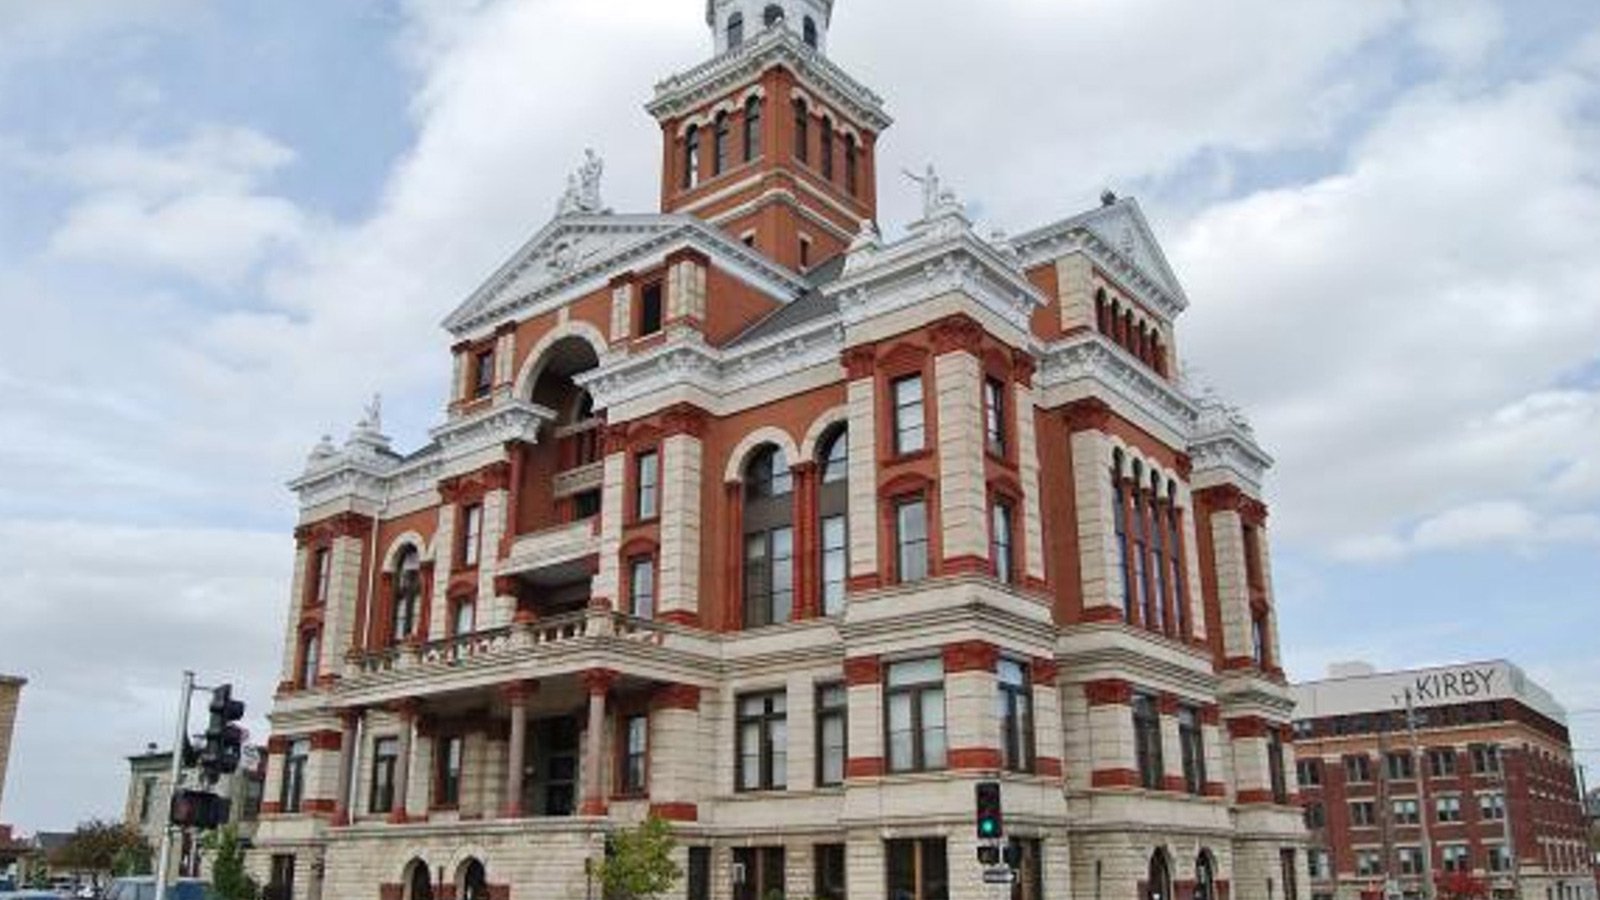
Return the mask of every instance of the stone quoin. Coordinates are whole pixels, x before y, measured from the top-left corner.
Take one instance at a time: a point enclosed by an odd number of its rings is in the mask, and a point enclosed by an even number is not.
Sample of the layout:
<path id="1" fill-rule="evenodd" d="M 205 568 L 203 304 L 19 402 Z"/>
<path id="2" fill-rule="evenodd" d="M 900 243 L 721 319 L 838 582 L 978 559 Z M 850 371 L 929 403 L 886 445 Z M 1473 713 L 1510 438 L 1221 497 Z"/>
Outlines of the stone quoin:
<path id="1" fill-rule="evenodd" d="M 1271 464 L 1241 412 L 1181 379 L 1177 320 L 1189 303 L 1136 201 L 1107 194 L 1098 207 L 1011 237 L 977 235 L 957 192 L 932 165 L 911 174 L 922 210 L 900 238 L 878 228 L 878 139 L 891 124 L 882 100 L 827 56 L 833 0 L 708 0 L 713 57 L 659 83 L 647 107 L 662 134 L 660 212 L 616 213 L 604 204 L 602 158 L 587 153 L 547 224 L 447 318 L 453 363 L 444 418 L 420 450 L 395 450 L 374 401 L 342 445 L 323 439 L 294 483 L 301 513 L 253 869 L 272 897 L 290 900 L 580 900 L 609 832 L 655 815 L 671 823 L 685 877 L 670 896 L 690 900 L 993 899 L 977 857 L 972 785 L 998 779 L 1020 867 L 1013 898 L 1309 898 L 1289 728 L 1294 706 L 1283 673 L 1262 480 Z"/>

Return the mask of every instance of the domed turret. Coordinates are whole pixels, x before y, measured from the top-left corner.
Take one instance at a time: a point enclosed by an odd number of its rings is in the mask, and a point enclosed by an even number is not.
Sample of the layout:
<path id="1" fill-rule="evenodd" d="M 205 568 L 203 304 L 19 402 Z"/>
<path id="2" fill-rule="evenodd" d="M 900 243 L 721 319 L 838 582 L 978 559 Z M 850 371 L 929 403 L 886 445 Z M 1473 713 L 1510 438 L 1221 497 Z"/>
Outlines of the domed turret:
<path id="1" fill-rule="evenodd" d="M 825 52 L 827 32 L 834 0 L 707 0 L 707 23 L 712 29 L 716 53 L 720 55 L 755 37 L 768 28 L 781 27 L 790 29 L 818 52 Z"/>

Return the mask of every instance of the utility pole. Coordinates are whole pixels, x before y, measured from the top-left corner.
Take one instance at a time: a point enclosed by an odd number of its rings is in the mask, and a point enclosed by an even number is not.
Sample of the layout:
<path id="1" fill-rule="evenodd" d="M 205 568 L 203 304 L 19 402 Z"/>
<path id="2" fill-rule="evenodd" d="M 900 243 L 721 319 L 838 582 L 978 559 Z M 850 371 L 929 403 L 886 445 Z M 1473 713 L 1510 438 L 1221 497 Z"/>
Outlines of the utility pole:
<path id="1" fill-rule="evenodd" d="M 169 860 L 172 844 L 172 832 L 171 815 L 172 799 L 178 795 L 183 767 L 183 751 L 187 741 L 189 712 L 191 696 L 194 689 L 195 677 L 193 671 L 184 671 L 182 681 L 181 698 L 178 712 L 176 732 L 172 746 L 170 773 L 171 778 L 166 809 L 159 811 L 163 823 L 162 836 L 157 860 L 154 886 L 156 899 L 164 897 L 169 873 Z"/>
<path id="2" fill-rule="evenodd" d="M 1427 800 L 1424 768 L 1417 728 L 1417 720 L 1412 689 L 1407 688 L 1404 693 L 1406 720 L 1409 736 L 1419 808 L 1419 819 L 1421 826 L 1423 889 L 1424 900 L 1435 900 L 1436 892 L 1433 876 L 1431 828 L 1431 811 Z"/>

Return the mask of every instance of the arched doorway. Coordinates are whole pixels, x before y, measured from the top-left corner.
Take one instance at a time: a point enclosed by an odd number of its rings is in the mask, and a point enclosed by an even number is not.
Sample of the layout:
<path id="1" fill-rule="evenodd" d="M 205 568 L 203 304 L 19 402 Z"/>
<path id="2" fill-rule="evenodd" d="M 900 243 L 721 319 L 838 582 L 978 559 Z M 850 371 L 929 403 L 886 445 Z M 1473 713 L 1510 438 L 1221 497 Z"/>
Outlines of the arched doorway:
<path id="1" fill-rule="evenodd" d="M 469 858 L 459 866 L 456 882 L 457 896 L 460 900 L 489 900 L 488 882 L 484 864 L 476 858 Z"/>
<path id="2" fill-rule="evenodd" d="M 434 896 L 432 881 L 429 869 L 426 863 L 419 859 L 414 859 L 407 865 L 404 883 L 404 893 L 403 900 L 433 900 Z"/>
<path id="3" fill-rule="evenodd" d="M 1196 871 L 1194 900 L 1216 900 L 1216 869 L 1214 859 L 1209 850 L 1201 850 L 1196 862 Z"/>
<path id="4" fill-rule="evenodd" d="M 1172 900 L 1172 888 L 1171 865 L 1164 849 L 1157 849 L 1151 857 L 1143 900 Z"/>

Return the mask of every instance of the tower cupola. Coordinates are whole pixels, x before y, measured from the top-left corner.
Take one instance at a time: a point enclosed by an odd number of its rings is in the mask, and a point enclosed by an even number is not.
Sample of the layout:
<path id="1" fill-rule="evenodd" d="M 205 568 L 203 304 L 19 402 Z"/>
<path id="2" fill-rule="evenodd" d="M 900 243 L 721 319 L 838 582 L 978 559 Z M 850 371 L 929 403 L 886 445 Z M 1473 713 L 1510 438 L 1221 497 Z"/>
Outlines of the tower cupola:
<path id="1" fill-rule="evenodd" d="M 738 48 L 770 28 L 788 28 L 816 51 L 825 52 L 827 34 L 834 0 L 707 0 L 707 22 L 713 33 L 715 51 L 719 55 Z"/>

